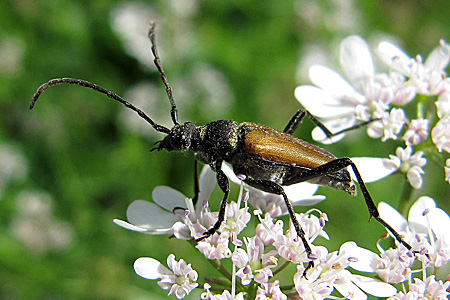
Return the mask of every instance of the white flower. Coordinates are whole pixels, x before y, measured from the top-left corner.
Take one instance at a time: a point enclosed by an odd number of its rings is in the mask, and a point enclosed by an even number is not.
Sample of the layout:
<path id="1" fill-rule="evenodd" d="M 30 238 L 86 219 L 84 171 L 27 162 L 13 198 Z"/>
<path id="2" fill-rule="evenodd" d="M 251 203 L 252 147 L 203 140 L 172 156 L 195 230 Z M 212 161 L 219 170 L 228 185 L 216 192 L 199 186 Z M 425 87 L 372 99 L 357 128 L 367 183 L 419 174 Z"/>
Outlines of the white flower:
<path id="1" fill-rule="evenodd" d="M 387 297 L 392 295 L 396 292 L 396 288 L 389 284 L 373 278 L 353 274 L 347 270 L 349 266 L 357 270 L 364 272 L 373 272 L 373 270 L 366 267 L 357 267 L 365 264 L 364 262 L 368 259 L 372 258 L 373 253 L 365 249 L 359 247 L 353 242 L 346 242 L 340 247 L 339 252 L 330 253 L 327 257 L 328 261 L 325 265 L 324 271 L 325 270 L 336 273 L 337 279 L 334 284 L 335 288 L 344 296 L 350 299 L 367 299 L 366 293 L 378 297 Z"/>
<path id="2" fill-rule="evenodd" d="M 324 279 L 320 277 L 321 273 L 320 269 L 316 268 L 308 272 L 307 278 L 303 275 L 304 271 L 304 267 L 298 264 L 296 273 L 294 276 L 294 280 L 295 288 L 297 292 L 301 299 L 308 300 L 319 300 L 327 298 L 330 296 L 334 289 L 334 283 L 337 278 L 335 277 L 328 277 Z"/>
<path id="3" fill-rule="evenodd" d="M 381 279 L 386 282 L 393 283 L 400 283 L 406 281 L 411 275 L 411 269 L 414 259 L 412 255 L 409 255 L 409 251 L 403 247 L 401 248 L 389 249 L 381 254 L 381 258 L 378 258 L 374 261 L 372 266 Z"/>
<path id="4" fill-rule="evenodd" d="M 225 289 L 222 294 L 214 294 L 210 291 L 211 287 L 208 283 L 205 283 L 204 286 L 205 291 L 201 296 L 201 300 L 244 300 L 244 293 L 242 292 L 237 295 L 233 297 L 231 293 L 229 291 Z"/>
<path id="5" fill-rule="evenodd" d="M 411 121 L 408 128 L 403 137 L 407 145 L 417 145 L 427 140 L 427 139 L 429 135 L 429 125 L 430 121 L 427 119 L 420 118 L 422 119 L 415 119 L 411 120 Z"/>
<path id="6" fill-rule="evenodd" d="M 278 280 L 275 281 L 271 283 L 262 283 L 260 287 L 259 285 L 257 292 L 256 293 L 256 300 L 287 300 L 287 295 L 283 294 L 280 288 L 280 284 Z"/>
<path id="7" fill-rule="evenodd" d="M 433 142 L 436 146 L 440 152 L 445 151 L 449 153 L 450 153 L 450 117 L 446 117 L 442 119 L 440 119 L 440 120 L 432 130 L 431 134 Z"/>
<path id="8" fill-rule="evenodd" d="M 448 81 L 449 87 L 449 89 L 445 92 L 441 93 L 438 97 L 438 99 L 435 103 L 435 104 L 437 108 L 437 114 L 439 118 L 445 118 L 450 116 L 450 79 L 446 77 L 446 81 Z"/>
<path id="9" fill-rule="evenodd" d="M 385 161 L 387 167 L 394 169 L 407 175 L 408 180 L 413 187 L 417 189 L 421 188 L 422 184 L 422 175 L 424 172 L 421 168 L 426 164 L 427 160 L 421 156 L 425 153 L 423 151 L 419 151 L 413 154 L 413 149 L 409 145 L 404 149 L 399 146 L 396 150 L 396 156 L 390 154 L 390 160 Z"/>
<path id="10" fill-rule="evenodd" d="M 228 246 L 229 242 L 229 235 L 225 234 L 220 234 L 216 232 L 209 237 L 199 242 L 195 247 L 207 258 L 212 260 L 215 259 L 220 259 L 227 258 L 231 256 L 231 251 Z"/>
<path id="11" fill-rule="evenodd" d="M 233 202 L 228 203 L 226 207 L 226 214 L 225 220 L 222 224 L 220 231 L 222 232 L 226 232 L 230 234 L 239 234 L 247 225 L 251 218 L 251 214 L 248 211 L 248 206 L 243 208 L 239 207 L 237 202 L 231 201 Z"/>
<path id="12" fill-rule="evenodd" d="M 178 263 L 175 259 L 175 254 L 170 254 L 167 259 L 167 264 L 169 268 L 167 268 L 158 261 L 149 257 L 143 257 L 136 260 L 134 264 L 135 272 L 140 276 L 146 279 L 152 280 L 161 279 L 158 283 L 160 287 L 166 290 L 170 290 L 168 295 L 175 295 L 178 299 L 182 299 L 198 286 L 197 279 L 198 279 L 198 275 L 196 271 L 192 269 L 191 264 L 187 264 L 182 258 Z"/>
<path id="13" fill-rule="evenodd" d="M 404 84 L 404 77 L 396 72 L 390 75 L 384 74 L 375 74 L 371 52 L 365 41 L 358 36 L 349 36 L 342 41 L 340 48 L 340 60 L 342 68 L 349 82 L 334 71 L 322 66 L 312 66 L 309 73 L 311 81 L 317 86 L 300 86 L 296 88 L 295 95 L 298 101 L 308 110 L 323 121 L 324 125 L 333 132 L 338 132 L 354 125 L 357 119 L 366 121 L 379 117 L 371 114 L 377 110 L 377 106 L 393 103 L 406 103 L 415 97 L 414 90 Z M 327 139 L 321 129 L 315 128 L 312 133 L 313 139 L 327 143 L 336 141 L 342 138 L 343 134 Z"/>
<path id="14" fill-rule="evenodd" d="M 253 279 L 256 283 L 267 283 L 269 279 L 273 274 L 270 268 L 276 267 L 276 256 L 277 252 L 273 250 L 266 253 L 264 253 L 264 245 L 261 239 L 257 236 L 250 238 L 244 238 L 246 246 L 246 251 L 240 248 L 236 249 L 232 256 L 232 260 L 235 266 L 240 269 L 236 272 L 236 276 L 240 277 L 243 285 L 249 285 Z"/>
<path id="15" fill-rule="evenodd" d="M 179 218 L 179 214 L 184 213 L 182 208 L 186 206 L 185 196 L 179 192 L 167 186 L 156 186 L 152 193 L 152 197 L 155 203 L 153 203 L 143 200 L 135 200 L 129 205 L 126 211 L 128 222 L 122 220 L 114 219 L 114 223 L 126 229 L 147 234 L 173 234 L 172 226 Z"/>
<path id="16" fill-rule="evenodd" d="M 126 214 L 129 222 L 117 219 L 113 219 L 115 224 L 129 230 L 153 235 L 160 234 L 175 234 L 176 229 L 183 230 L 174 225 L 178 223 L 186 214 L 186 209 L 190 209 L 188 213 L 192 219 L 196 214 L 191 200 L 178 191 L 166 186 L 156 186 L 152 192 L 152 197 L 155 203 L 153 203 L 143 200 L 135 200 L 128 206 Z M 199 203 L 202 203 L 209 198 L 215 185 L 215 175 L 209 167 L 205 166 L 201 173 L 199 181 L 200 188 L 199 199 Z M 186 239 L 190 239 L 190 236 L 185 236 L 178 234 Z M 208 229 L 203 228 L 199 236 Z M 203 209 L 202 205 L 198 205 L 199 210 Z M 206 224 L 208 227 L 212 224 Z"/>
<path id="17" fill-rule="evenodd" d="M 347 268 L 360 260 L 365 261 L 366 253 L 360 251 L 356 244 L 352 242 L 347 242 L 340 247 L 339 252 L 328 253 L 327 248 L 317 246 L 317 252 L 318 258 L 315 262 L 315 266 L 308 270 L 305 278 L 304 273 L 304 267 L 300 266 L 297 267 L 297 272 L 294 276 L 294 282 L 296 290 L 302 299 L 321 299 L 328 298 L 334 289 L 338 290 L 345 298 L 359 300 L 367 299 L 366 293 L 379 297 L 388 297 L 393 295 L 397 290 L 391 285 L 369 277 L 352 274 Z M 361 270 L 367 272 L 373 272 L 371 268 L 370 270 Z"/>
<path id="18" fill-rule="evenodd" d="M 276 235 L 276 239 L 273 245 L 277 250 L 280 256 L 287 260 L 297 264 L 304 262 L 309 262 L 310 260 L 306 252 L 302 241 L 299 237 L 293 225 L 291 219 L 289 228 L 284 235 Z M 314 255 L 315 246 L 311 243 L 319 236 L 329 238 L 325 231 L 322 228 L 320 219 L 316 216 L 309 213 L 304 214 L 295 214 L 298 223 L 305 233 L 305 238 L 310 245 L 311 249 Z M 273 232 L 272 236 L 275 236 Z"/>
<path id="19" fill-rule="evenodd" d="M 431 197 L 422 196 L 412 206 L 409 212 L 408 221 L 392 207 L 385 203 L 381 202 L 378 207 L 381 217 L 385 220 L 389 220 L 390 225 L 400 234 L 404 237 L 404 240 L 412 246 L 412 249 L 419 252 L 416 256 L 425 263 L 436 267 L 440 267 L 445 264 L 450 260 L 450 231 L 447 229 L 450 228 L 450 216 L 444 211 L 436 207 L 435 201 Z M 404 258 L 399 258 L 399 260 L 404 260 Z"/>
<path id="20" fill-rule="evenodd" d="M 260 218 L 259 219 L 261 223 L 256 226 L 256 235 L 260 237 L 260 238 L 266 246 L 271 245 L 276 241 L 278 236 L 282 236 L 284 234 L 283 227 L 283 220 L 274 220 L 270 214 L 266 213 L 264 219 Z"/>
<path id="21" fill-rule="evenodd" d="M 44 192 L 32 191 L 22 191 L 17 197 L 15 203 L 17 207 L 17 213 L 11 221 L 10 228 L 13 236 L 19 240 L 27 249 L 34 254 L 39 255 L 49 252 L 54 252 L 63 250 L 69 248 L 72 244 L 74 237 L 74 230 L 67 222 L 56 220 L 53 215 L 52 208 L 52 199 L 49 194 Z"/>
<path id="22" fill-rule="evenodd" d="M 309 73 L 310 79 L 317 86 L 300 86 L 296 88 L 295 93 L 296 98 L 302 105 L 314 115 L 322 119 L 325 126 L 334 132 L 353 126 L 356 122 L 355 109 L 358 105 L 366 103 L 366 99 L 362 93 L 355 88 L 336 72 L 325 67 L 316 65 L 311 67 Z M 374 74 L 373 63 L 370 51 L 364 40 L 357 36 L 350 36 L 343 40 L 341 44 L 341 63 L 342 67 L 352 83 L 359 86 L 361 81 Z M 315 130 L 312 135 L 315 140 L 320 137 L 320 133 Z M 340 135 L 331 140 L 336 141 L 344 136 Z"/>
<path id="23" fill-rule="evenodd" d="M 1 196 L 8 182 L 12 180 L 18 180 L 24 178 L 27 174 L 27 163 L 23 155 L 21 150 L 14 146 L 9 144 L 0 144 L 0 196 Z"/>
<path id="24" fill-rule="evenodd" d="M 418 278 L 414 278 L 414 283 L 410 284 L 409 291 L 405 294 L 404 292 L 400 292 L 393 296 L 388 299 L 391 300 L 403 300 L 424 299 L 428 299 L 443 300 L 448 299 L 449 292 L 447 291 L 450 285 L 450 281 L 446 281 L 445 283 L 441 281 L 436 281 L 435 276 L 433 275 L 428 277 L 423 281 Z"/>
<path id="25" fill-rule="evenodd" d="M 383 142 L 389 139 L 397 139 L 397 135 L 401 130 L 406 121 L 407 121 L 404 110 L 402 109 L 393 108 L 390 112 L 379 110 L 375 111 L 373 115 L 377 119 L 381 119 L 368 125 L 368 135 L 373 138 L 380 138 Z"/>
<path id="26" fill-rule="evenodd" d="M 378 47 L 378 53 L 380 57 L 390 68 L 403 74 L 409 78 L 409 85 L 413 86 L 417 91 L 418 93 L 428 95 L 436 95 L 442 92 L 444 84 L 444 71 L 450 60 L 450 47 L 441 39 L 440 45 L 431 52 L 424 64 L 422 61 L 422 57 L 418 55 L 416 58 L 411 58 L 399 48 L 391 43 L 387 42 L 381 42 Z"/>

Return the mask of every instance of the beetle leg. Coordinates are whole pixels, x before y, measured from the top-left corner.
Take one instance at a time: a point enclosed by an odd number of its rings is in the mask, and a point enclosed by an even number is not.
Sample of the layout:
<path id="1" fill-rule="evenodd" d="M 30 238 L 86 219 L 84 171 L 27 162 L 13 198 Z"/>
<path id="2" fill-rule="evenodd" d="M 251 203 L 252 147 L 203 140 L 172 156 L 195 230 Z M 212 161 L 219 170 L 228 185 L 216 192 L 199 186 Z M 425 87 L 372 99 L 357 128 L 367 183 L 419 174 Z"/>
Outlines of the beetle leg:
<path id="1" fill-rule="evenodd" d="M 218 218 L 215 224 L 208 231 L 204 232 L 204 235 L 196 240 L 198 242 L 214 234 L 220 227 L 225 218 L 226 206 L 230 189 L 229 181 L 225 174 L 221 169 L 222 161 L 218 161 L 210 167 L 216 171 L 217 179 L 218 184 L 220 188 L 224 193 L 223 199 L 221 203 L 219 211 Z"/>
<path id="2" fill-rule="evenodd" d="M 284 200 L 293 224 L 298 236 L 300 237 L 303 243 L 305 250 L 307 254 L 308 258 L 310 258 L 312 254 L 311 248 L 305 236 L 305 232 L 301 227 L 295 215 L 295 213 L 289 200 L 282 186 L 274 182 L 266 180 L 258 180 L 250 178 L 246 178 L 245 182 L 262 190 L 266 192 L 282 196 Z M 314 266 L 314 263 L 311 259 L 303 274 L 305 276 L 307 270 Z"/>
<path id="3" fill-rule="evenodd" d="M 288 134 L 291 135 L 292 135 L 302 121 L 306 113 L 306 110 L 300 109 L 299 109 L 290 120 L 284 129 L 283 132 Z"/>
<path id="4" fill-rule="evenodd" d="M 405 242 L 398 232 L 387 223 L 380 217 L 379 212 L 372 198 L 369 193 L 367 188 L 356 166 L 350 158 L 339 158 L 325 164 L 310 170 L 305 171 L 304 177 L 302 173 L 302 182 L 316 177 L 324 176 L 343 169 L 350 165 L 357 179 L 358 184 L 361 190 L 367 206 L 370 215 L 369 219 L 374 218 L 390 232 L 394 236 L 397 241 L 405 246 L 410 251 L 412 247 L 406 242 Z"/>
<path id="5" fill-rule="evenodd" d="M 198 201 L 199 193 L 200 191 L 199 186 L 198 169 L 198 161 L 196 158 L 194 161 L 194 196 L 192 200 L 195 206 Z"/>
<path id="6" fill-rule="evenodd" d="M 333 133 L 319 120 L 315 117 L 308 111 L 303 109 L 299 109 L 294 115 L 288 123 L 283 131 L 285 133 L 292 135 L 302 121 L 305 116 L 308 116 L 309 119 L 325 133 L 328 138 L 330 138 L 351 130 L 357 129 L 380 119 L 371 119 L 371 120 L 356 124 L 350 127 L 344 129 L 337 132 Z"/>

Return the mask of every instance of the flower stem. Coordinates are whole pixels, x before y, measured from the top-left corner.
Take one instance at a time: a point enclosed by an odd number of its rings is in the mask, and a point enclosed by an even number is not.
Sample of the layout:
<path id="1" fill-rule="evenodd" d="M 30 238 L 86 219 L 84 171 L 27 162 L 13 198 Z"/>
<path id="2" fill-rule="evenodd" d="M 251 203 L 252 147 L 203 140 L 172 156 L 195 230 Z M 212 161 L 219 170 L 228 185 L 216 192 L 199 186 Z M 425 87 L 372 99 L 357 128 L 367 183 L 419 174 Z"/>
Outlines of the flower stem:
<path id="1" fill-rule="evenodd" d="M 247 298 L 245 299 L 255 299 L 256 297 L 257 286 L 254 282 L 248 286 L 247 293 Z"/>
<path id="2" fill-rule="evenodd" d="M 406 216 L 410 206 L 411 198 L 413 189 L 412 187 L 407 180 L 404 180 L 404 186 L 402 195 L 400 200 L 399 207 L 398 211 L 404 216 Z"/>
<path id="3" fill-rule="evenodd" d="M 284 264 L 273 272 L 273 276 L 274 276 L 280 272 L 287 267 L 290 263 L 290 261 L 286 261 Z"/>

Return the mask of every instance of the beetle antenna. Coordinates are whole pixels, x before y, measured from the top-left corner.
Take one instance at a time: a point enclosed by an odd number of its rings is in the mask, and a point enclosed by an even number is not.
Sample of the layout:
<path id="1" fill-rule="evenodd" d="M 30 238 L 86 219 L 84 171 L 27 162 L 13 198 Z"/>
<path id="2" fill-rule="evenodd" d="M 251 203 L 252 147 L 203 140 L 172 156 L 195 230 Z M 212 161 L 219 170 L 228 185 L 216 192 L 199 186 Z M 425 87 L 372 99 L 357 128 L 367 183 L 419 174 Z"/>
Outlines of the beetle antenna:
<path id="1" fill-rule="evenodd" d="M 167 93 L 171 106 L 171 117 L 173 121 L 174 125 L 180 124 L 178 122 L 178 115 L 176 105 L 173 97 L 172 90 L 172 89 L 169 84 L 166 76 L 161 64 L 159 56 L 157 49 L 155 37 L 155 22 L 151 21 L 150 24 L 148 35 L 152 45 L 151 49 L 154 57 L 154 63 L 157 68 L 159 72 Z"/>
<path id="2" fill-rule="evenodd" d="M 42 85 L 38 89 L 34 95 L 32 100 L 30 104 L 30 111 L 34 107 L 38 99 L 43 92 L 48 88 L 55 85 L 64 84 L 72 84 L 90 88 L 96 91 L 104 94 L 110 98 L 119 102 L 126 106 L 128 108 L 134 111 L 142 118 L 148 122 L 156 131 L 167 134 L 170 133 L 170 129 L 156 123 L 143 111 L 121 97 L 114 93 L 105 89 L 102 87 L 84 80 L 69 78 L 56 78 L 58 79 L 53 79 Z"/>

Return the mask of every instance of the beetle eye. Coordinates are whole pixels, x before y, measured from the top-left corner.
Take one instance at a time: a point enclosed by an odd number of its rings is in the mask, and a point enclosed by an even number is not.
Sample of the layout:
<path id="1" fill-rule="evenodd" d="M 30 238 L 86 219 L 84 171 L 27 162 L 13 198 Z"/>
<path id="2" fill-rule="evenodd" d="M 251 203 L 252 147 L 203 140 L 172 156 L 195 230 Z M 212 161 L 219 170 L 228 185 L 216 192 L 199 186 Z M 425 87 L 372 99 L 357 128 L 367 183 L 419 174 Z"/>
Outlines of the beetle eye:
<path id="1" fill-rule="evenodd" d="M 189 143 L 186 134 L 180 134 L 179 132 L 177 133 L 176 133 L 171 136 L 170 143 L 173 149 L 181 150 L 190 148 L 189 147 Z"/>

